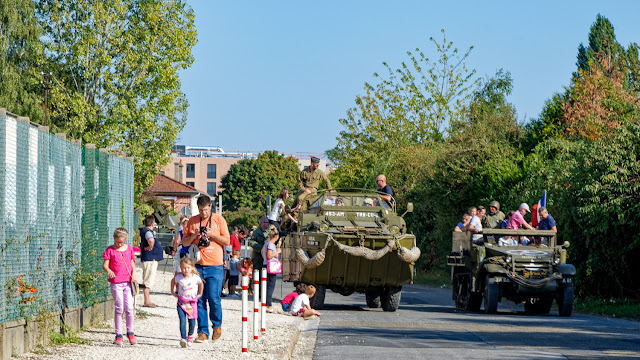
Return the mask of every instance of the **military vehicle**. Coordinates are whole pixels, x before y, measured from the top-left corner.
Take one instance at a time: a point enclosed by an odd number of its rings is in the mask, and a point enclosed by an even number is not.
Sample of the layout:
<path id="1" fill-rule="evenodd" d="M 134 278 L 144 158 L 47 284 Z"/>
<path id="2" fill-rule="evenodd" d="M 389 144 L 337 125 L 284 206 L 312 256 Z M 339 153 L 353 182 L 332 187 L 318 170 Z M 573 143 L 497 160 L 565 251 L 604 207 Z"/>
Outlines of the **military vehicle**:
<path id="1" fill-rule="evenodd" d="M 158 240 L 163 249 L 164 249 L 171 244 L 175 236 L 176 230 L 179 226 L 179 222 L 176 217 L 170 214 L 165 207 L 161 205 L 157 205 L 153 214 L 157 225 L 156 234 Z"/>
<path id="2" fill-rule="evenodd" d="M 482 233 L 483 244 L 478 245 L 472 242 L 472 234 L 465 232 L 453 232 L 452 251 L 446 260 L 451 267 L 452 294 L 457 308 L 466 310 L 477 311 L 484 300 L 484 313 L 495 313 L 502 298 L 518 303 L 524 303 L 526 313 L 548 314 L 555 298 L 560 316 L 571 316 L 573 304 L 573 285 L 572 280 L 576 273 L 575 266 L 566 263 L 566 249 L 570 243 L 557 244 L 557 234 L 550 230 L 485 229 Z M 538 245 L 521 246 L 522 240 Z"/>
<path id="3" fill-rule="evenodd" d="M 317 290 L 316 294 L 311 300 L 311 306 L 316 309 L 323 309 L 326 289 L 348 296 L 355 292 L 365 292 L 367 305 L 372 308 L 382 307 L 383 311 L 395 311 L 399 304 L 403 285 L 411 284 L 413 279 L 413 265 L 421 253 L 416 246 L 415 236 L 408 233 L 403 216 L 413 210 L 413 204 L 409 203 L 406 211 L 401 217 L 397 214 L 394 207 L 382 199 L 376 191 L 361 189 L 335 189 L 322 191 L 309 199 L 309 206 L 298 214 L 299 221 L 284 239 L 282 247 L 283 280 L 289 282 L 313 284 Z"/>

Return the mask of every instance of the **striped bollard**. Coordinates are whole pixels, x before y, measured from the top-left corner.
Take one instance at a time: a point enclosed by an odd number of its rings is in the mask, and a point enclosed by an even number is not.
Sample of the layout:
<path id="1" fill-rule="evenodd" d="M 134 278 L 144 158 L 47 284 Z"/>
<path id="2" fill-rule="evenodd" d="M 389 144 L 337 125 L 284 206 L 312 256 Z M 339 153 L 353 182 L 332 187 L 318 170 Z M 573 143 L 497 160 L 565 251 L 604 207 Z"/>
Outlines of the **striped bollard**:
<path id="1" fill-rule="evenodd" d="M 267 269 L 262 267 L 261 274 L 261 327 L 261 331 L 264 333 L 266 330 L 265 324 L 266 322 L 266 306 L 267 278 Z"/>
<path id="2" fill-rule="evenodd" d="M 242 353 L 248 353 L 248 296 L 249 276 L 242 276 Z"/>
<path id="3" fill-rule="evenodd" d="M 259 279 L 260 274 L 259 270 L 255 269 L 253 277 L 254 299 L 254 316 L 253 323 L 254 333 L 253 331 L 254 337 L 254 341 L 258 341 L 259 327 L 259 283 L 260 277 Z"/>

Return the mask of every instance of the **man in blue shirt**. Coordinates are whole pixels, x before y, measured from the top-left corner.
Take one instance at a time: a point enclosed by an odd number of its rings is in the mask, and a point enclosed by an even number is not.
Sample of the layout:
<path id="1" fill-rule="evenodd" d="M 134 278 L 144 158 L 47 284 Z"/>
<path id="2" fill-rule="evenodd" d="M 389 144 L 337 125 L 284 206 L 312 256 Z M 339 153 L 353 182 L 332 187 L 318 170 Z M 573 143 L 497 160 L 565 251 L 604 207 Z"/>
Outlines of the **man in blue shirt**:
<path id="1" fill-rule="evenodd" d="M 552 230 L 557 233 L 557 229 L 555 220 L 554 219 L 548 212 L 546 208 L 542 206 L 538 208 L 538 212 L 540 216 L 542 219 L 539 224 L 538 229 L 541 230 Z"/>
<path id="2" fill-rule="evenodd" d="M 385 175 L 381 174 L 376 178 L 376 183 L 378 187 L 378 194 L 379 192 L 381 198 L 389 203 L 393 205 L 393 192 L 390 186 L 386 183 L 386 179 Z"/>

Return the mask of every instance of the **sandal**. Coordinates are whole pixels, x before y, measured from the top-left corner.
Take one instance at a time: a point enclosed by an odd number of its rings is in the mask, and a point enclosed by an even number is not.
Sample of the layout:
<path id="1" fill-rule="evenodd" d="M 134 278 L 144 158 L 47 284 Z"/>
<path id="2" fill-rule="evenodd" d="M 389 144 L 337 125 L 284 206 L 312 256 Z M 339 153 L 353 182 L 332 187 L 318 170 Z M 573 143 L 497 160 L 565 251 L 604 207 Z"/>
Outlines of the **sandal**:
<path id="1" fill-rule="evenodd" d="M 158 307 L 157 306 L 156 304 L 152 303 L 148 304 L 144 304 L 143 307 L 154 308 Z"/>

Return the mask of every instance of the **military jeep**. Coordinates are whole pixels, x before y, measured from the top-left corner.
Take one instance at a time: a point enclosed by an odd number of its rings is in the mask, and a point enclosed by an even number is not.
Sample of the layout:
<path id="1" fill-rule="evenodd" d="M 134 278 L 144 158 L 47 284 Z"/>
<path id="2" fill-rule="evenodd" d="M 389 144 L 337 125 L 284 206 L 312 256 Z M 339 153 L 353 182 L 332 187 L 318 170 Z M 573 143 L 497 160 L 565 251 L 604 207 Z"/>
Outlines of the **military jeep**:
<path id="1" fill-rule="evenodd" d="M 560 316 L 571 316 L 573 301 L 573 285 L 572 280 L 576 273 L 575 266 L 566 263 L 566 249 L 570 243 L 557 244 L 557 234 L 550 230 L 484 229 L 482 235 L 484 244 L 477 245 L 472 242 L 472 234 L 464 232 L 453 232 L 452 251 L 446 260 L 451 267 L 452 297 L 458 309 L 477 311 L 484 300 L 484 313 L 496 313 L 498 305 L 502 298 L 518 303 L 523 303 L 526 313 L 548 314 L 555 298 Z M 538 244 L 526 246 L 521 245 L 523 241 Z"/>
<path id="2" fill-rule="evenodd" d="M 299 213 L 298 222 L 293 230 L 285 237 L 282 247 L 283 280 L 288 282 L 313 284 L 317 289 L 316 294 L 311 300 L 311 307 L 318 309 L 324 308 L 325 293 L 327 288 L 342 295 L 347 296 L 355 292 L 365 292 L 368 307 L 375 308 L 381 307 L 385 311 L 395 311 L 399 304 L 402 286 L 413 282 L 413 265 L 421 253 L 416 246 L 415 236 L 407 233 L 406 224 L 402 216 L 398 216 L 393 206 L 382 199 L 375 191 L 363 189 L 335 189 L 322 191 L 310 199 L 308 208 Z M 412 211 L 414 205 L 409 202 L 407 212 Z"/>

